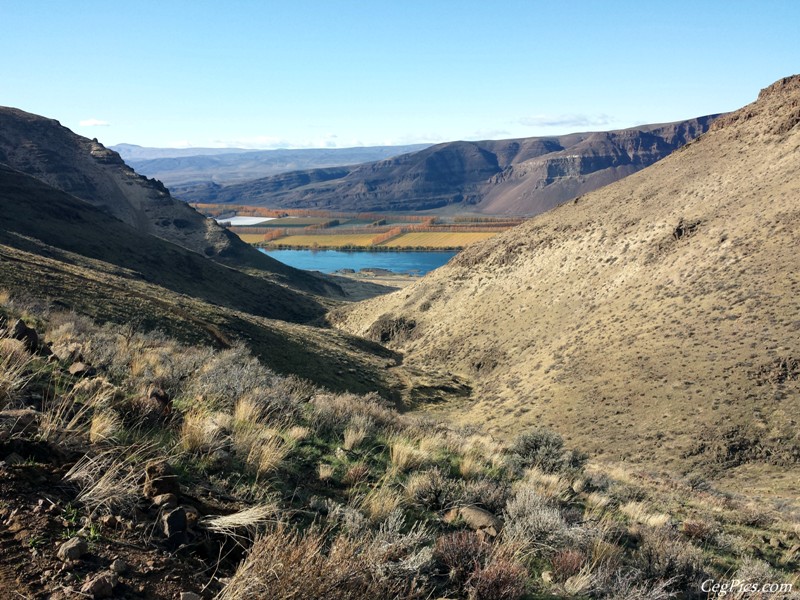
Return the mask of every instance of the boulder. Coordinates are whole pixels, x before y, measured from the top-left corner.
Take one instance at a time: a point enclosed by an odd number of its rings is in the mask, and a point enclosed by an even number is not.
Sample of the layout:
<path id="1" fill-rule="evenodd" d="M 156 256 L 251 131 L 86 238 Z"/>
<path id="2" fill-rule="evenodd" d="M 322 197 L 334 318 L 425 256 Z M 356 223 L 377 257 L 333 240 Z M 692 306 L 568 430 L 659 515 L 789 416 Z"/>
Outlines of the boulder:
<path id="1" fill-rule="evenodd" d="M 186 540 L 186 533 L 188 525 L 186 512 L 183 508 L 179 507 L 164 514 L 161 519 L 162 530 L 170 542 L 178 545 Z"/>
<path id="2" fill-rule="evenodd" d="M 477 532 L 481 532 L 493 538 L 498 535 L 503 525 L 501 520 L 491 513 L 483 509 L 473 506 L 467 506 L 452 509 L 445 514 L 443 520 L 447 523 L 452 523 L 460 519 L 469 527 Z"/>
<path id="3" fill-rule="evenodd" d="M 19 340 L 23 342 L 27 351 L 33 353 L 37 351 L 40 345 L 38 333 L 32 328 L 28 326 L 22 319 L 18 319 L 12 326 L 10 330 L 10 336 L 15 339 Z"/>
<path id="4" fill-rule="evenodd" d="M 0 439 L 5 439 L 22 434 L 35 432 L 40 415 L 38 411 L 28 408 L 23 409 L 8 409 L 0 411 Z"/>
<path id="5" fill-rule="evenodd" d="M 154 505 L 161 508 L 166 509 L 171 509 L 177 507 L 178 501 L 177 496 L 173 493 L 168 493 L 155 496 L 152 500 Z"/>
<path id="6" fill-rule="evenodd" d="M 110 567 L 111 571 L 116 574 L 121 575 L 125 573 L 129 570 L 129 566 L 124 560 L 120 559 L 116 559 L 111 563 Z"/>
<path id="7" fill-rule="evenodd" d="M 181 592 L 180 595 L 180 600 L 202 600 L 202 597 L 198 594 L 197 593 L 188 591 L 189 592 Z"/>
<path id="8" fill-rule="evenodd" d="M 72 375 L 78 377 L 90 377 L 96 374 L 96 370 L 92 367 L 83 362 L 75 362 L 68 368 L 68 372 Z"/>
<path id="9" fill-rule="evenodd" d="M 193 506 L 185 505 L 183 507 L 186 515 L 187 521 L 187 525 L 189 529 L 196 527 L 197 523 L 199 522 L 200 516 L 198 509 Z"/>
<path id="10" fill-rule="evenodd" d="M 177 497 L 180 493 L 180 486 L 177 475 L 167 461 L 163 460 L 151 461 L 145 467 L 145 479 L 143 493 L 145 497 L 152 499 L 160 495 L 169 494 L 173 494 Z"/>
<path id="11" fill-rule="evenodd" d="M 82 347 L 79 343 L 73 342 L 64 344 L 64 343 L 54 345 L 52 348 L 53 354 L 61 361 L 73 363 L 83 361 L 82 351 Z"/>
<path id="12" fill-rule="evenodd" d="M 78 537 L 73 537 L 62 544 L 57 551 L 57 557 L 63 561 L 74 560 L 79 559 L 88 552 L 88 544 L 82 539 Z"/>
<path id="13" fill-rule="evenodd" d="M 114 595 L 113 589 L 117 582 L 117 578 L 114 573 L 107 571 L 94 576 L 87 579 L 81 588 L 81 593 L 89 596 L 95 599 L 109 598 Z"/>

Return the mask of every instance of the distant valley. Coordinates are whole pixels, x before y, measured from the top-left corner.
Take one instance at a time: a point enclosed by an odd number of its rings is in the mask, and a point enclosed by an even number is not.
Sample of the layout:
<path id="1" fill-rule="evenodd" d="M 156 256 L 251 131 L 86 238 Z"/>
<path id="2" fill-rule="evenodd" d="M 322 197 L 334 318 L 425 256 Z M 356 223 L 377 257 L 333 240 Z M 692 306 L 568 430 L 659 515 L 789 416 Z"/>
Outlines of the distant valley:
<path id="1" fill-rule="evenodd" d="M 428 144 L 343 148 L 257 150 L 226 148 L 192 148 L 184 149 L 162 148 L 150 148 L 127 144 L 120 144 L 109 148 L 118 152 L 125 161 L 138 172 L 161 181 L 175 194 L 192 193 L 198 185 L 202 190 L 205 185 L 227 185 L 249 181 L 290 171 L 352 165 L 384 159 L 426 148 Z"/>

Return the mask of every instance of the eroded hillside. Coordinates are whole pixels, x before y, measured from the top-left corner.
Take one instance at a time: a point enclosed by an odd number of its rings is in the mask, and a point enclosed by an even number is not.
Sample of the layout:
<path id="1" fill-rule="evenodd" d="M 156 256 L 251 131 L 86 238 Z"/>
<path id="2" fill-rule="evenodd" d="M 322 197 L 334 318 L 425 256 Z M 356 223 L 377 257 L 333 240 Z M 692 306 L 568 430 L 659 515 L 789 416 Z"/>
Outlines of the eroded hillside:
<path id="1" fill-rule="evenodd" d="M 449 406 L 461 421 L 484 423 L 495 431 L 513 431 L 534 424 L 552 426 L 572 442 L 610 460 L 640 460 L 680 469 L 701 468 L 708 472 L 748 473 L 749 463 L 761 465 L 750 486 L 798 492 L 796 473 L 800 451 L 796 416 L 800 413 L 800 258 L 800 76 L 780 80 L 762 92 L 756 102 L 716 122 L 709 133 L 646 170 L 562 206 L 486 242 L 471 247 L 415 285 L 384 298 L 361 304 L 333 318 L 348 332 L 392 339 L 411 369 L 449 371 L 474 385 L 471 401 Z"/>
<path id="2" fill-rule="evenodd" d="M 336 286 L 325 283 L 308 273 L 293 269 L 260 253 L 212 220 L 204 217 L 183 202 L 175 199 L 159 181 L 143 177 L 127 166 L 117 153 L 104 147 L 101 143 L 75 134 L 55 120 L 7 107 L 0 107 L 0 163 L 36 178 L 54 188 L 86 201 L 144 234 L 156 236 L 210 258 L 238 267 L 256 268 L 263 274 L 288 285 L 316 293 L 338 293 Z"/>
<path id="3" fill-rule="evenodd" d="M 193 202 L 229 202 L 291 208 L 317 208 L 354 211 L 397 211 L 442 209 L 499 214 L 536 215 L 576 196 L 596 189 L 645 168 L 705 132 L 717 116 L 713 115 L 669 124 L 648 125 L 619 131 L 578 133 L 555 137 L 500 140 L 448 142 L 389 159 L 343 168 L 300 171 L 228 186 L 211 185 L 181 190 L 180 197 Z"/>

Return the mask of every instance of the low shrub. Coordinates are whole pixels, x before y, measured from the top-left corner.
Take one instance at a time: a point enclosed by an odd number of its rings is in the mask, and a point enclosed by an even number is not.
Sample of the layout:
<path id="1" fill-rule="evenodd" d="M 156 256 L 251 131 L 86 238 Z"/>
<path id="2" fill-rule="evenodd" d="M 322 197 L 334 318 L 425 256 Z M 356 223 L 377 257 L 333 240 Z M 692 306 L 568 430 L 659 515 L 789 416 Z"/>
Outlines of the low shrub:
<path id="1" fill-rule="evenodd" d="M 579 469 L 585 464 L 586 455 L 573 451 L 565 449 L 563 440 L 560 435 L 548 429 L 540 428 L 520 434 L 510 445 L 509 451 L 518 458 L 522 468 L 537 467 L 546 473 L 551 473 L 573 469 Z"/>

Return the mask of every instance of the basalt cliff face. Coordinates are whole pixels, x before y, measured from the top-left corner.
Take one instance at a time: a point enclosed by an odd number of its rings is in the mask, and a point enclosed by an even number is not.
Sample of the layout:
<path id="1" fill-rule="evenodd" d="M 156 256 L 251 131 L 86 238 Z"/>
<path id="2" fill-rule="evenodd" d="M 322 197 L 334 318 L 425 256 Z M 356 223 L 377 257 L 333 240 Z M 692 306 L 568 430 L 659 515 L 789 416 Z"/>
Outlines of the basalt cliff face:
<path id="1" fill-rule="evenodd" d="M 454 142 L 442 144 L 386 160 L 335 170 L 312 170 L 266 178 L 230 186 L 213 185 L 186 190 L 180 196 L 186 200 L 260 205 L 289 208 L 310 208 L 355 211 L 389 211 L 451 209 L 494 214 L 538 214 L 560 203 L 629 175 L 659 160 L 706 131 L 716 115 L 675 123 L 608 132 L 582 133 L 556 137 L 474 142 Z"/>

